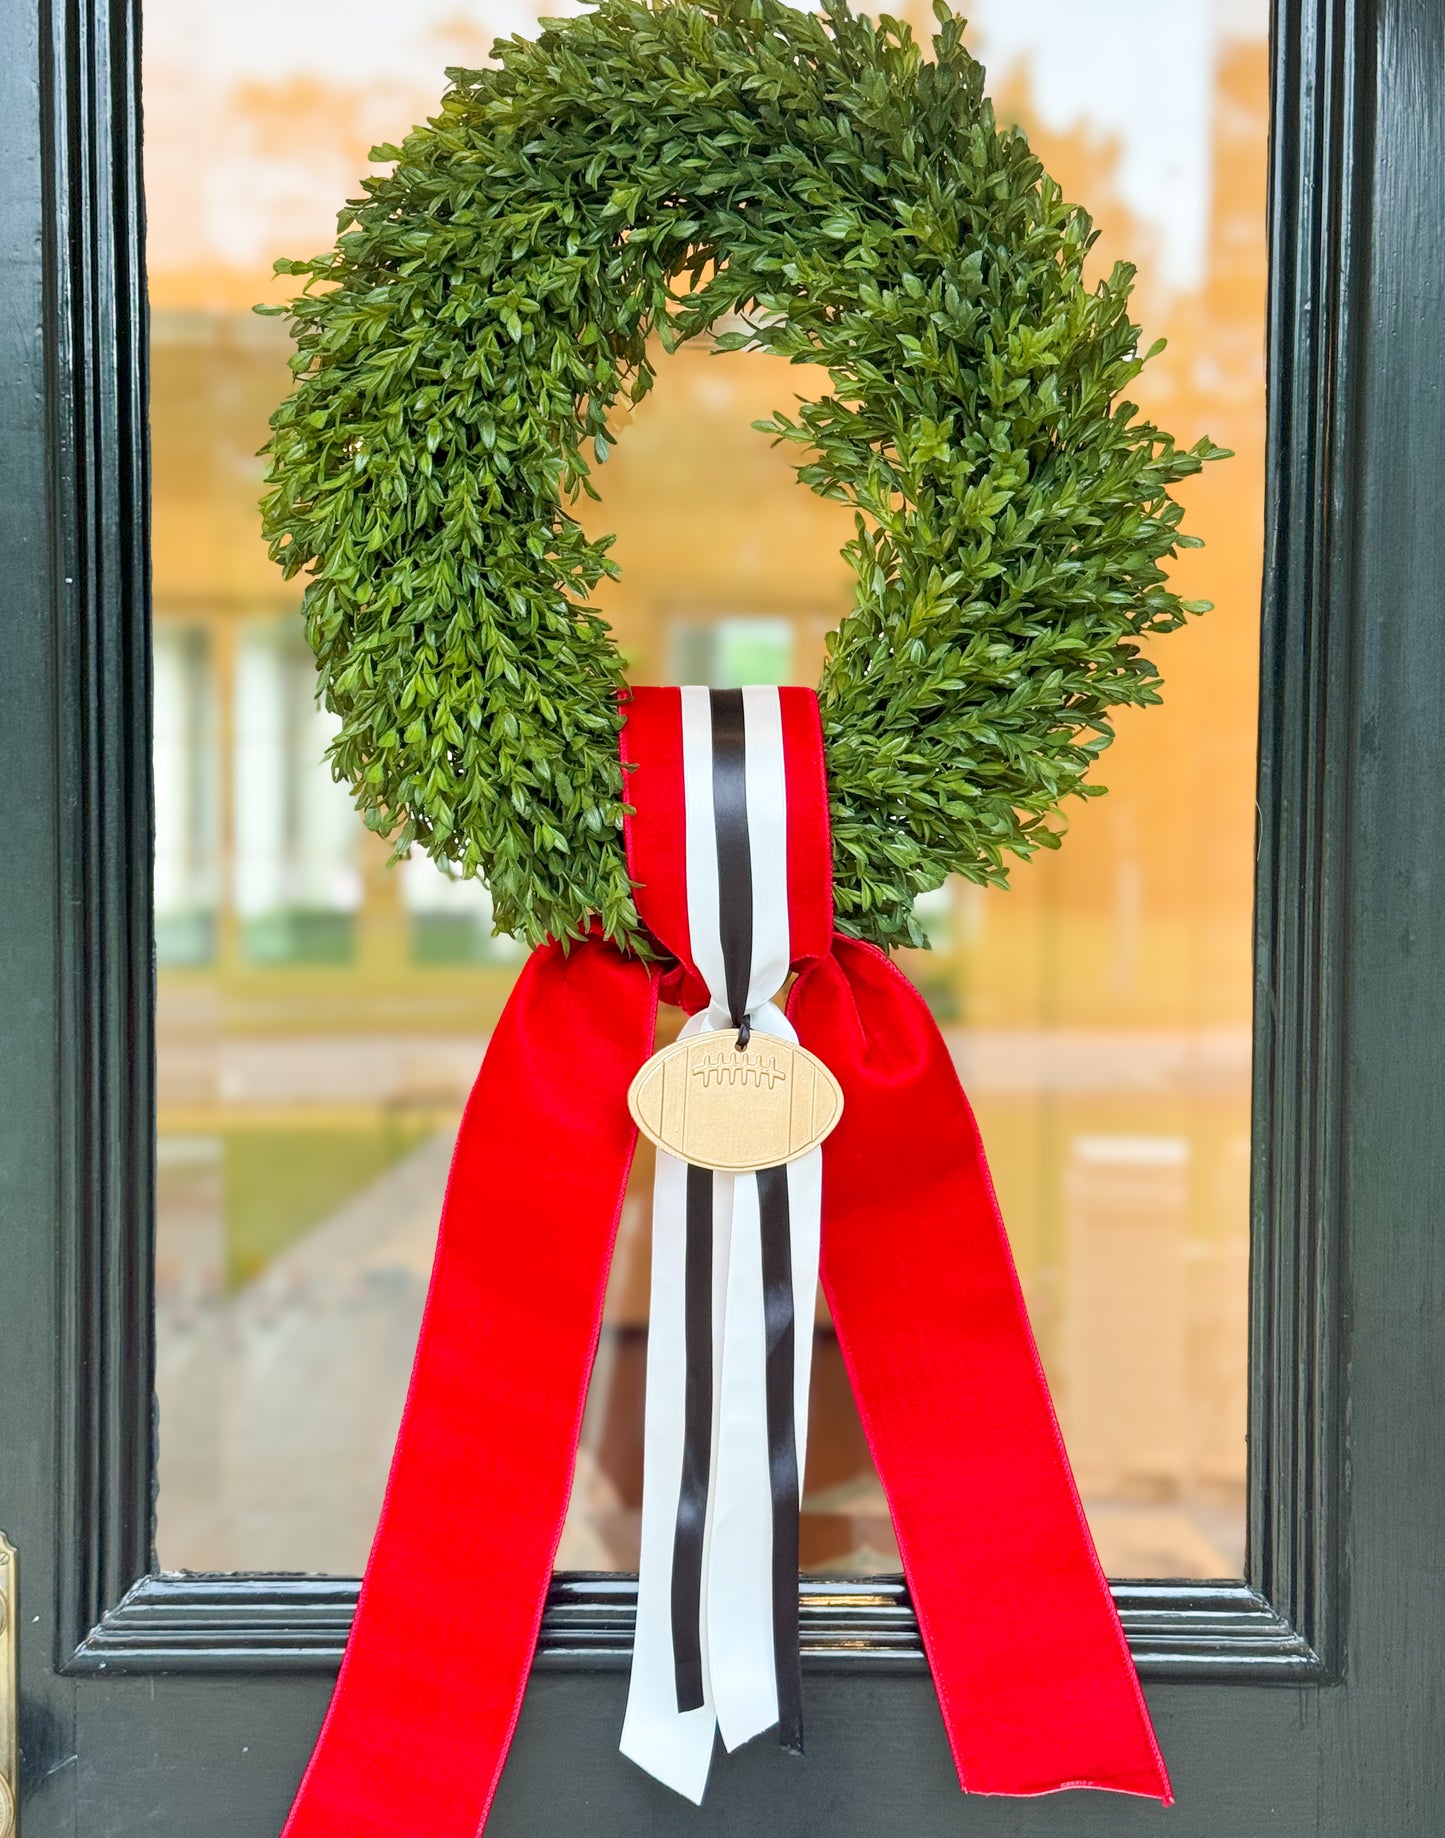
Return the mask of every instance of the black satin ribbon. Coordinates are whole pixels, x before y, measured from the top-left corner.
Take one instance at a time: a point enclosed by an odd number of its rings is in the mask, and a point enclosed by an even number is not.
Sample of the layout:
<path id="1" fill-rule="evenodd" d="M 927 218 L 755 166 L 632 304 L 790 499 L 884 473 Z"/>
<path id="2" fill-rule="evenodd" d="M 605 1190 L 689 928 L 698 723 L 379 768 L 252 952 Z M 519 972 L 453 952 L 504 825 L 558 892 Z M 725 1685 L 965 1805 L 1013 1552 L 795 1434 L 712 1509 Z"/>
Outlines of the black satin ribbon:
<path id="1" fill-rule="evenodd" d="M 713 1227 L 713 1179 L 710 1171 L 688 1166 L 685 1262 L 685 1383 L 682 1469 L 675 1525 L 671 1582 L 671 1609 L 676 1699 L 680 1713 L 703 1707 L 704 1701 L 701 1648 L 701 1595 L 704 1536 L 710 1475 L 713 1365 L 712 1297 Z M 729 1012 L 734 1025 L 744 1026 L 751 972 L 753 934 L 751 859 L 746 797 L 746 742 L 743 698 L 740 690 L 710 691 L 713 771 L 713 809 L 719 884 L 719 925 Z"/>
<path id="2" fill-rule="evenodd" d="M 671 1581 L 671 1608 L 676 1697 L 679 1713 L 702 1708 L 705 1702 L 701 1645 L 701 1601 L 704 1543 L 710 1472 L 713 1371 L 713 1176 L 710 1170 L 688 1164 L 686 1190 L 684 1301 L 685 1368 L 683 1462 L 674 1535 Z"/>
<path id="3" fill-rule="evenodd" d="M 794 1408 L 795 1362 L 795 1326 L 788 1176 L 785 1165 L 758 1171 L 766 1353 L 765 1380 L 769 1466 L 772 1503 L 772 1615 L 780 1745 L 795 1755 L 803 1752 L 798 1590 L 800 1491 Z"/>
<path id="4" fill-rule="evenodd" d="M 763 1281 L 766 1421 L 772 1516 L 771 1586 L 774 1660 L 781 1747 L 801 1755 L 803 1744 L 798 1616 L 800 1482 L 794 1410 L 795 1334 L 787 1167 L 778 1166 L 757 1173 Z M 713 1368 L 712 1275 L 714 1229 L 712 1173 L 688 1166 L 685 1265 L 685 1377 L 683 1463 L 674 1539 L 671 1600 L 676 1697 L 680 1713 L 702 1707 L 701 1598 L 703 1539 L 709 1489 Z M 729 1015 L 745 1045 L 753 947 L 753 891 L 746 791 L 746 739 L 743 695 L 739 689 L 710 691 L 713 811 L 718 869 L 719 927 Z"/>
<path id="5" fill-rule="evenodd" d="M 746 1017 L 752 970 L 753 934 L 753 888 L 746 792 L 746 752 L 744 706 L 742 690 L 714 690 L 710 692 L 712 737 L 713 797 L 718 873 L 720 934 L 728 1005 L 732 1024 L 741 1029 Z"/>

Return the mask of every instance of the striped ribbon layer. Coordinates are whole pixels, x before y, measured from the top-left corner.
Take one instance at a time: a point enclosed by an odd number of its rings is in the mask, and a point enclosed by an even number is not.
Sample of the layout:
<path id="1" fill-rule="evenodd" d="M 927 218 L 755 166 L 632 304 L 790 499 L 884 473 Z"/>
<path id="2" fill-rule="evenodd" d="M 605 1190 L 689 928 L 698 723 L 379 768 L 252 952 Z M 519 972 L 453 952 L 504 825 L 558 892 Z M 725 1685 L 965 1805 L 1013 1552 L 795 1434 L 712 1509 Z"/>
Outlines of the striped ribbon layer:
<path id="1" fill-rule="evenodd" d="M 645 1464 L 637 1635 L 621 1750 L 651 1774 L 696 1802 L 702 1799 L 717 1730 L 730 1751 L 776 1723 L 783 1746 L 801 1752 L 802 1722 L 798 1638 L 798 1527 L 819 1252 L 822 1153 L 817 1149 L 786 1166 L 738 1176 L 699 1170 L 660 1150 L 654 1198 L 652 1283 L 645 1414 Z M 795 956 L 789 898 L 789 830 L 782 694 L 775 688 L 713 691 L 687 687 L 680 692 L 680 838 L 688 952 L 710 1000 L 683 1028 L 683 1038 L 712 1029 L 747 1027 L 795 1042 L 794 1030 L 774 1001 Z"/>

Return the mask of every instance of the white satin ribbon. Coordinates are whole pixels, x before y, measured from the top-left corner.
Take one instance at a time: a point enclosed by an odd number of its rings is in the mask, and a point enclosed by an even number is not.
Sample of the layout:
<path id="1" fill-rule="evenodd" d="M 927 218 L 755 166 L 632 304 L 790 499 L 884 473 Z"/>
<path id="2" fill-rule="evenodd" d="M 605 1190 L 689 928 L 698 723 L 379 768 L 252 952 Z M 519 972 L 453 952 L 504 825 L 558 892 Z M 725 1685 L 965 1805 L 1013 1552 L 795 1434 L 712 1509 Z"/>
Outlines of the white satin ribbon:
<path id="1" fill-rule="evenodd" d="M 637 1628 L 621 1751 L 650 1774 L 698 1804 L 704 1794 L 716 1731 L 731 1751 L 778 1721 L 772 1598 L 773 1506 L 770 1483 L 765 1388 L 766 1344 L 757 1177 L 713 1173 L 713 1413 L 700 1627 L 704 1703 L 698 1710 L 678 1711 L 672 1630 L 671 1573 L 684 1448 L 686 1164 L 659 1151 L 654 1195 L 651 1306 L 646 1383 L 643 1502 Z M 794 1042 L 794 1030 L 772 999 L 789 968 L 786 796 L 780 706 L 775 689 L 743 690 L 746 790 L 753 910 L 749 1011 L 752 1028 Z M 683 1037 L 732 1025 L 725 1001 L 713 795 L 711 701 L 706 689 L 682 690 L 687 886 L 693 959 L 708 985 L 713 1003 L 685 1024 Z M 800 1492 L 804 1466 L 820 1229 L 822 1154 L 816 1148 L 787 1170 L 794 1311 L 794 1422 Z"/>

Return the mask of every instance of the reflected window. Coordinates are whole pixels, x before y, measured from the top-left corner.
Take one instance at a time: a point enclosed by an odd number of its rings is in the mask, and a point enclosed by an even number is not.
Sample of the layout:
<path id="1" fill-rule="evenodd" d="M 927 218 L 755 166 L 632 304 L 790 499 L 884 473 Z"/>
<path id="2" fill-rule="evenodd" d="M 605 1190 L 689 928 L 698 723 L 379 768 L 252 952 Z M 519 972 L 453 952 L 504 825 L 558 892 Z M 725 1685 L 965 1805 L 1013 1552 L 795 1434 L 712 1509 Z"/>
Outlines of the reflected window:
<path id="1" fill-rule="evenodd" d="M 673 621 L 670 634 L 671 668 L 669 681 L 721 688 L 792 683 L 793 661 L 797 645 L 793 623 L 789 619 L 727 615 L 713 619 L 680 619 Z"/>
<path id="2" fill-rule="evenodd" d="M 203 965 L 214 957 L 219 883 L 216 730 L 209 636 L 204 627 L 180 621 L 157 625 L 152 656 L 154 785 L 154 916 L 157 962 L 163 968 Z"/>
<path id="3" fill-rule="evenodd" d="M 302 639 L 299 619 L 246 621 L 239 634 L 234 689 L 234 905 L 241 922 L 245 957 L 252 964 L 346 963 L 352 957 L 354 916 L 360 901 L 357 824 L 347 789 L 334 781 L 325 754 L 339 722 L 317 704 L 315 662 Z"/>
<path id="4" fill-rule="evenodd" d="M 414 852 L 399 868 L 409 920 L 412 962 L 424 967 L 486 963 L 519 964 L 526 953 L 512 938 L 494 934 L 491 896 L 481 881 L 453 875 L 419 852 Z"/>

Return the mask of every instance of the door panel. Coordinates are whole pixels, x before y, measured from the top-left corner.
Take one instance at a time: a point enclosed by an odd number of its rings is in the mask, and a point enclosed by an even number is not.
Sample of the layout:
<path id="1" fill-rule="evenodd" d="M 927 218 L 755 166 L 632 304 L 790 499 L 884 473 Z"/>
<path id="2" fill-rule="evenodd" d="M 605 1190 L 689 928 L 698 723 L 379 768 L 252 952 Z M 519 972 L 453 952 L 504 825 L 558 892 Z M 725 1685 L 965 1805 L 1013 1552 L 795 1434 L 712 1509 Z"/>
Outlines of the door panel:
<path id="1" fill-rule="evenodd" d="M 854 1838 L 1018 1837 L 1022 1834 L 1074 1838 L 1288 1838 L 1315 1833 L 1320 1734 L 1317 1693 L 1199 1686 L 1150 1691 L 1149 1701 L 1177 1794 L 1174 1808 L 1097 1792 L 1019 1801 L 960 1797 L 928 1678 L 807 1676 L 808 1754 L 800 1764 L 761 1742 L 739 1751 L 714 1772 L 703 1809 L 691 1808 L 633 1768 L 618 1765 L 616 1742 L 626 1690 L 626 1677 L 541 1674 L 531 1686 L 487 1832 L 509 1838 L 572 1832 L 645 1838 Z M 84 1838 L 129 1838 L 138 1831 L 208 1832 L 216 1838 L 269 1838 L 280 1829 L 329 1689 L 329 1683 L 268 1685 L 264 1707 L 252 1689 L 227 1683 L 204 1702 L 192 1685 L 160 1679 L 137 1752 L 127 1695 L 107 1685 L 85 1690 L 79 1726 L 81 1815 Z"/>
<path id="2" fill-rule="evenodd" d="M 883 1583 L 807 1595 L 810 1754 L 802 1764 L 748 1750 L 719 1772 L 704 1812 L 681 1807 L 616 1758 L 631 1602 L 626 1580 L 560 1583 L 494 1821 L 498 1833 L 543 1831 L 1119 1834 L 1167 1819 L 1173 1834 L 1413 1838 L 1445 1816 L 1444 1764 L 1428 1710 L 1445 1647 L 1445 1608 L 1434 1585 L 1443 1487 L 1439 1083 L 1442 843 L 1423 786 L 1445 778 L 1441 417 L 1433 393 L 1445 356 L 1445 313 L 1436 284 L 1445 177 L 1441 32 L 1428 0 L 1282 3 L 1275 38 L 1270 473 L 1262 697 L 1256 1007 L 1248 1585 L 1120 1585 L 1118 1592 L 1179 1797 L 1174 1811 L 1082 1793 L 1032 1803 L 958 1799 L 907 1603 Z M 0 1327 L 0 1523 L 21 1551 L 24 1835 L 262 1838 L 276 1831 L 324 1707 L 355 1588 L 343 1582 L 168 1578 L 152 1572 L 151 1141 L 147 514 L 134 13 L 121 0 L 61 0 L 0 16 L 0 521 L 8 570 L 0 658 L 0 767 L 7 790 L 7 873 L 0 877 Z"/>

